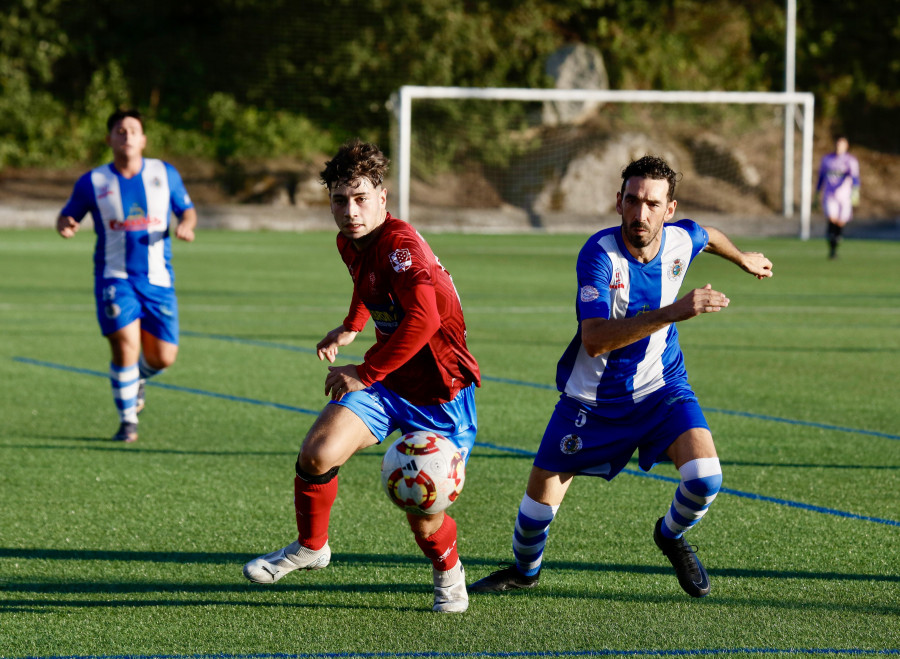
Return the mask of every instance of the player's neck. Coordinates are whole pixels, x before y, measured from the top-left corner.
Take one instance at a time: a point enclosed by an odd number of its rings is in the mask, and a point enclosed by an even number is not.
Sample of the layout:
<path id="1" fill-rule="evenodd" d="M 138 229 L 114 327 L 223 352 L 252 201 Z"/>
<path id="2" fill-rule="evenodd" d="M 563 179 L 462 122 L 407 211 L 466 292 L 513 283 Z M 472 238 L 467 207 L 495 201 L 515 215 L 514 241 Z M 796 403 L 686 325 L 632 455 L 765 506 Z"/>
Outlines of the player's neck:
<path id="1" fill-rule="evenodd" d="M 623 232 L 622 239 L 623 243 L 627 250 L 634 259 L 641 263 L 645 264 L 654 260 L 659 253 L 662 245 L 661 232 L 648 245 L 636 245 L 629 241 L 628 237 Z"/>
<path id="2" fill-rule="evenodd" d="M 143 165 L 143 159 L 141 155 L 136 157 L 124 158 L 114 158 L 114 164 L 119 174 L 125 178 L 132 178 L 141 172 Z"/>

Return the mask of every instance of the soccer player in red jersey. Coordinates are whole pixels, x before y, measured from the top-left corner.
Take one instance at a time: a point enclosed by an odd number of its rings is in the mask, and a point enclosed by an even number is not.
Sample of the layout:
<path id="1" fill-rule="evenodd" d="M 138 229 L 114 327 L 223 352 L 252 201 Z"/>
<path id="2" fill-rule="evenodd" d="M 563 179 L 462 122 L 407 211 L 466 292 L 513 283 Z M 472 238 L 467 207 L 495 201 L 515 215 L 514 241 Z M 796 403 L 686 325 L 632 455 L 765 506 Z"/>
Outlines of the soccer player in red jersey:
<path id="1" fill-rule="evenodd" d="M 370 317 L 375 324 L 376 340 L 359 365 L 328 366 L 324 394 L 332 398 L 305 437 L 296 463 L 295 500 L 298 540 L 279 550 L 252 560 L 244 566 L 244 577 L 258 583 L 273 583 L 292 570 L 327 567 L 331 554 L 328 539 L 329 514 L 338 490 L 337 470 L 357 451 L 381 442 L 394 431 L 432 430 L 448 438 L 458 446 L 467 461 L 478 429 L 473 389 L 481 384 L 478 364 L 467 348 L 465 324 L 459 298 L 451 278 L 420 234 L 411 225 L 388 214 L 384 181 L 388 160 L 376 145 L 354 140 L 342 146 L 320 175 L 329 192 L 332 213 L 338 228 L 337 247 L 355 285 L 349 311 L 342 324 L 329 332 L 317 345 L 318 358 L 334 363 L 339 349 L 351 343 Z M 463 612 L 468 606 L 463 567 L 458 557 L 456 523 L 444 512 L 431 515 L 406 514 L 416 541 L 433 565 L 434 612 Z"/>

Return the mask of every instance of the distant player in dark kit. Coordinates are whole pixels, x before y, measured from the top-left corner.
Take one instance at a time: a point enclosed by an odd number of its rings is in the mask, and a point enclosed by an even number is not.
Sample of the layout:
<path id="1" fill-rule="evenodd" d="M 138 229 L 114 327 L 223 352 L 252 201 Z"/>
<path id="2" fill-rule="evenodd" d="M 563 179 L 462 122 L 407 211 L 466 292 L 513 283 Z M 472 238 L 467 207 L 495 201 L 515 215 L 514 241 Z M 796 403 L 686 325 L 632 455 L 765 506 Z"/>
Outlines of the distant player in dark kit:
<path id="1" fill-rule="evenodd" d="M 119 110 L 109 116 L 107 142 L 113 151 L 113 161 L 84 174 L 76 183 L 72 195 L 57 218 L 56 229 L 63 238 L 74 237 L 85 214 L 91 213 L 97 238 L 94 256 L 95 291 L 97 316 L 103 335 L 108 339 L 112 353 L 109 376 L 121 424 L 113 440 L 131 442 L 137 440 L 138 416 L 144 406 L 144 383 L 174 363 L 178 352 L 179 327 L 170 238 L 170 215 L 180 218 L 174 232 L 177 238 L 189 242 L 194 240 L 197 215 L 179 174 L 173 166 L 160 160 L 142 158 L 146 142 L 142 118 L 138 110 Z"/>
<path id="2" fill-rule="evenodd" d="M 474 444 L 477 426 L 474 390 L 480 383 L 479 367 L 466 346 L 466 329 L 460 302 L 451 277 L 416 230 L 387 212 L 384 182 L 388 161 L 377 146 L 356 140 L 343 145 L 321 174 L 328 189 L 333 216 L 338 228 L 337 247 L 354 283 L 349 315 L 317 344 L 318 357 L 333 363 L 340 348 L 350 344 L 371 316 L 375 324 L 376 340 L 359 365 L 329 366 L 324 395 L 332 397 L 305 437 L 296 464 L 294 484 L 298 538 L 284 548 L 248 562 L 243 571 L 246 578 L 257 583 L 274 583 L 292 570 L 324 568 L 330 562 L 329 529 L 330 512 L 338 492 L 338 470 L 355 452 L 383 441 L 396 430 L 406 433 L 418 430 L 434 431 L 456 443 L 466 461 Z M 456 524 L 448 514 L 442 512 L 430 515 L 407 514 L 408 523 L 421 550 L 433 564 L 434 612 L 463 612 L 468 604 L 463 567 L 458 557 Z M 361 533 L 378 532 L 362 519 Z"/>
<path id="3" fill-rule="evenodd" d="M 652 538 L 674 568 L 681 587 L 693 597 L 704 597 L 710 590 L 707 572 L 682 535 L 702 518 L 721 487 L 721 469 L 710 430 L 688 381 L 675 323 L 727 308 L 730 299 L 708 285 L 676 298 L 690 263 L 703 251 L 723 257 L 760 279 L 772 276 L 771 262 L 760 253 L 739 251 L 721 231 L 686 220 L 666 224 L 674 217 L 676 175 L 664 160 L 647 155 L 623 169 L 621 191 L 617 193 L 616 209 L 623 219 L 621 225 L 595 233 L 582 248 L 577 261 L 576 334 L 557 365 L 557 386 L 561 395 L 540 444 L 514 526 L 513 543 L 514 563 L 470 585 L 470 592 L 502 591 L 537 586 L 550 525 L 575 475 L 590 475 L 612 480 L 638 451 L 640 467 L 647 472 L 658 462 L 672 461 L 682 477 L 667 513 L 656 521 Z"/>

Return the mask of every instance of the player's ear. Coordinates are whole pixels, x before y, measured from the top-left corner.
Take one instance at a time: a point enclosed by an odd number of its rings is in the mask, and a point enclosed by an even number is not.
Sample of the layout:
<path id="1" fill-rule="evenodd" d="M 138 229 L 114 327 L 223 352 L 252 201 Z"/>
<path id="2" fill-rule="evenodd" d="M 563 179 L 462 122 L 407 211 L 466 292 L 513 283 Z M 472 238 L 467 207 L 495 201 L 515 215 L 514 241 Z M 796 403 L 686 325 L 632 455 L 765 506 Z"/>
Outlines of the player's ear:
<path id="1" fill-rule="evenodd" d="M 677 200 L 673 200 L 668 203 L 665 221 L 671 220 L 675 213 L 675 210 L 677 206 Z"/>

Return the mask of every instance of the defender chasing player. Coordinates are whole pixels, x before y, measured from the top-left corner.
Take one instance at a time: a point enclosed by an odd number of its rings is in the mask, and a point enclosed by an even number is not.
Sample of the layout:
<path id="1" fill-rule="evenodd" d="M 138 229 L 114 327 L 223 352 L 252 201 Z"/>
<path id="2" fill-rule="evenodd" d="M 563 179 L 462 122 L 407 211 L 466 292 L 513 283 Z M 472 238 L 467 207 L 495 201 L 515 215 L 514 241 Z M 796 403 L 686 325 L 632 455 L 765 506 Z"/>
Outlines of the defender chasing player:
<path id="1" fill-rule="evenodd" d="M 682 477 L 667 513 L 656 521 L 653 531 L 654 542 L 673 565 L 681 587 L 692 597 L 703 597 L 711 591 L 707 571 L 682 535 L 700 521 L 721 488 L 722 474 L 713 439 L 698 402 L 689 385 L 675 323 L 727 308 L 730 299 L 707 284 L 676 300 L 690 262 L 703 251 L 726 258 L 760 280 L 772 276 L 772 263 L 760 253 L 739 251 L 721 231 L 686 220 L 671 223 L 677 203 L 674 197 L 676 175 L 664 160 L 647 155 L 623 169 L 621 190 L 617 194 L 616 209 L 622 225 L 595 233 L 582 248 L 577 263 L 576 334 L 557 365 L 557 386 L 561 395 L 540 444 L 514 526 L 513 543 L 514 563 L 470 585 L 469 592 L 493 592 L 537 586 L 550 526 L 575 475 L 590 475 L 612 480 L 638 451 L 640 468 L 648 472 L 658 462 L 672 461 Z"/>

